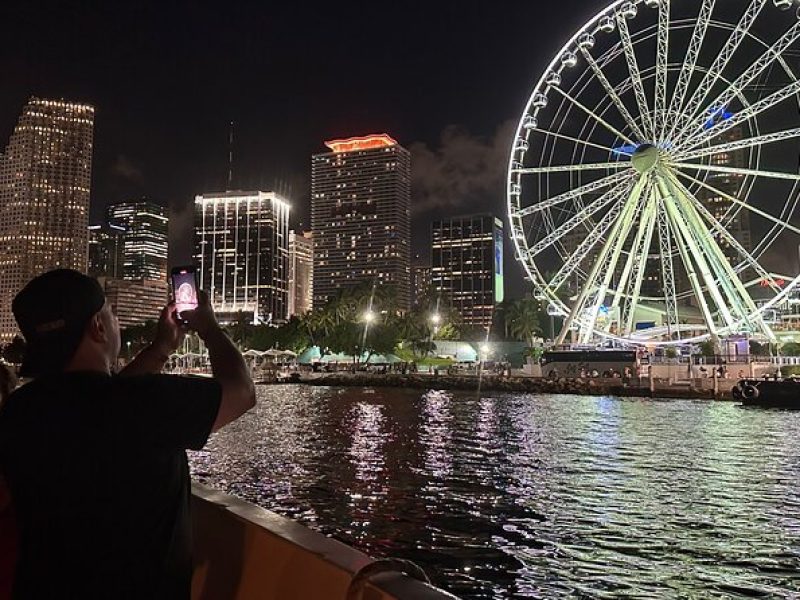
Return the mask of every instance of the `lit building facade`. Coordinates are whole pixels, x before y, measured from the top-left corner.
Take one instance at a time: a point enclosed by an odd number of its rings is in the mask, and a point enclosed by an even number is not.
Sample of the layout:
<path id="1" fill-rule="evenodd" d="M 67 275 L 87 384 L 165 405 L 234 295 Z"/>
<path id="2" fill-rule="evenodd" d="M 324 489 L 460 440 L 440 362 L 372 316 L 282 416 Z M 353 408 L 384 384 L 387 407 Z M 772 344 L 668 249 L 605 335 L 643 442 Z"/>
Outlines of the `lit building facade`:
<path id="1" fill-rule="evenodd" d="M 122 278 L 132 280 L 146 279 L 167 281 L 168 231 L 168 217 L 166 208 L 156 203 L 146 200 L 121 202 L 107 206 L 106 216 L 108 224 L 125 229 L 122 254 L 123 258 Z"/>
<path id="2" fill-rule="evenodd" d="M 55 268 L 70 268 L 83 272 L 87 271 L 88 222 L 93 144 L 94 108 L 86 104 L 32 98 L 25 106 L 3 154 L 0 155 L 0 343 L 9 342 L 17 331 L 16 323 L 11 312 L 11 303 L 15 294 L 34 276 Z"/>
<path id="3" fill-rule="evenodd" d="M 90 225 L 88 236 L 88 274 L 93 277 L 122 278 L 124 261 L 123 254 L 123 247 L 125 229 L 119 226 L 105 224 L 107 225 Z"/>
<path id="4" fill-rule="evenodd" d="M 412 306 L 417 306 L 420 302 L 430 290 L 432 282 L 431 275 L 431 264 L 427 261 L 423 261 L 417 254 L 412 261 L 411 270 L 411 300 Z"/>
<path id="5" fill-rule="evenodd" d="M 299 233 L 292 230 L 289 234 L 289 264 L 288 285 L 289 289 L 288 298 L 288 317 L 296 315 L 302 315 L 311 310 L 313 297 L 313 237 L 310 231 Z"/>
<path id="6" fill-rule="evenodd" d="M 290 207 L 287 201 L 273 192 L 255 191 L 229 191 L 195 196 L 194 257 L 198 268 L 200 286 L 209 293 L 215 311 L 221 321 L 234 321 L 241 312 L 254 323 L 270 323 L 286 321 L 288 309 L 289 232 L 288 225 Z"/>
<path id="7" fill-rule="evenodd" d="M 143 324 L 149 321 L 157 321 L 168 298 L 168 287 L 166 281 L 141 279 L 137 280 L 98 278 L 99 283 L 103 286 L 108 302 L 115 311 L 121 329 Z"/>
<path id="8" fill-rule="evenodd" d="M 504 293 L 503 248 L 503 225 L 500 219 L 488 214 L 457 217 L 433 221 L 432 226 L 432 244 L 431 275 L 432 289 L 441 296 L 443 301 L 448 301 L 461 316 L 464 324 L 489 328 L 491 324 L 495 305 L 503 301 Z"/>
<path id="9" fill-rule="evenodd" d="M 387 134 L 379 134 L 329 141 L 324 144 L 332 151 L 312 156 L 311 217 L 314 247 L 313 305 L 322 306 L 341 288 L 352 287 L 366 282 L 393 286 L 398 310 L 407 310 L 410 302 L 410 153 Z"/>

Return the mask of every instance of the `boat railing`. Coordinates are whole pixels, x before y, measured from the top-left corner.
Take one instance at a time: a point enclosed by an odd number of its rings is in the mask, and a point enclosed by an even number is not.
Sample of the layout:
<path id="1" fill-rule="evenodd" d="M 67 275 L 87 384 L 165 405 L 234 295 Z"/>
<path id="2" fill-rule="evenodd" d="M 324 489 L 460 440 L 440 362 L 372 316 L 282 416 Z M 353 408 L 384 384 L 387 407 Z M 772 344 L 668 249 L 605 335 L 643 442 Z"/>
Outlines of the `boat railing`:
<path id="1" fill-rule="evenodd" d="M 361 590 L 355 597 L 372 600 L 454 600 L 455 596 L 397 570 L 382 569 L 365 583 L 363 578 L 366 568 L 375 561 L 362 552 L 308 528 L 297 522 L 242 500 L 193 482 L 192 489 L 193 552 L 195 563 L 192 590 L 192 600 L 224 599 L 229 600 L 295 600 L 353 598 L 356 586 Z"/>

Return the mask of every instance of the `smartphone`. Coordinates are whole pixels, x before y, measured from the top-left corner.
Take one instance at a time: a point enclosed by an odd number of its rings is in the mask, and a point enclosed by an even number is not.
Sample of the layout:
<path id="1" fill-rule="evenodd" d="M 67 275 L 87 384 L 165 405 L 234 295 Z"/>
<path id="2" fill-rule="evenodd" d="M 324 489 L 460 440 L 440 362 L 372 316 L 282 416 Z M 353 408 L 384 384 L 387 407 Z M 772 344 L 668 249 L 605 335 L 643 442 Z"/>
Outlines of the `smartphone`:
<path id="1" fill-rule="evenodd" d="M 180 266 L 172 269 L 171 274 L 171 281 L 177 312 L 179 316 L 184 311 L 197 309 L 198 303 L 198 289 L 196 275 L 196 270 L 194 266 Z"/>

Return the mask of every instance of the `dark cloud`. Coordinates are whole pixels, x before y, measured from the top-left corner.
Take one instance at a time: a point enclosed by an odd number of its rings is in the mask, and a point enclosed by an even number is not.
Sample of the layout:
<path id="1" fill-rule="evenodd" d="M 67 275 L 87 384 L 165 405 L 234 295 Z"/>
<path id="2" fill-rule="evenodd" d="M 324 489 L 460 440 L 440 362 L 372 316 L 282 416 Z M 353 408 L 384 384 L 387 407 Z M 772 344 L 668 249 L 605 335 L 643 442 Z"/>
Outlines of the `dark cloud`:
<path id="1" fill-rule="evenodd" d="M 452 125 L 445 128 L 441 135 L 438 147 L 432 148 L 426 144 L 417 142 L 409 146 L 412 156 L 412 211 L 416 217 L 434 211 L 454 211 L 458 212 L 496 209 L 502 202 L 505 175 L 514 125 L 513 121 L 509 120 L 499 125 L 493 135 L 488 137 L 474 135 L 463 127 Z"/>
<path id="2" fill-rule="evenodd" d="M 144 175 L 142 169 L 138 166 L 130 159 L 127 156 L 120 154 L 116 158 L 111 167 L 112 174 L 120 178 L 136 183 L 142 183 L 144 180 Z"/>

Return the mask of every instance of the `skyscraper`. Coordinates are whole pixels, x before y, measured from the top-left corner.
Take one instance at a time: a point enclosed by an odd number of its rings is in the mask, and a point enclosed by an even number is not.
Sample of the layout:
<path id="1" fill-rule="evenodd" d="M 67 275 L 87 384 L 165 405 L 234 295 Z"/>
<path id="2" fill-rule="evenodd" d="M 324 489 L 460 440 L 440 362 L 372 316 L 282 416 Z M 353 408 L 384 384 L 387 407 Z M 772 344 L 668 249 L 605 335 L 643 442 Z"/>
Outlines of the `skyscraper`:
<path id="1" fill-rule="evenodd" d="M 314 155 L 312 159 L 312 194 L 311 217 L 314 246 L 314 307 L 324 305 L 337 289 L 354 286 L 364 282 L 393 286 L 398 309 L 408 310 L 410 297 L 410 153 L 386 133 L 324 142 L 331 152 Z"/>
<path id="2" fill-rule="evenodd" d="M 130 280 L 167 280 L 168 233 L 168 218 L 166 209 L 158 204 L 144 199 L 137 201 L 126 201 L 109 205 L 106 212 L 108 224 L 125 229 L 122 254 L 123 258 L 122 278 Z"/>
<path id="3" fill-rule="evenodd" d="M 500 219 L 488 214 L 456 217 L 434 221 L 432 225 L 432 246 L 431 277 L 433 290 L 442 295 L 443 301 L 448 301 L 461 314 L 463 324 L 489 328 L 491 324 L 495 305 L 503 301 L 504 293 L 503 256 L 503 225 Z"/>
<path id="4" fill-rule="evenodd" d="M 289 235 L 288 316 L 302 315 L 311 310 L 313 296 L 312 292 L 313 282 L 313 238 L 310 231 L 306 231 L 299 234 L 292 230 Z"/>
<path id="5" fill-rule="evenodd" d="M 426 259 L 422 259 L 419 255 L 415 255 L 411 262 L 411 302 L 413 306 L 417 306 L 430 290 L 431 284 L 431 268 L 430 261 Z"/>
<path id="6" fill-rule="evenodd" d="M 8 342 L 17 330 L 11 310 L 11 302 L 15 294 L 34 276 L 59 266 L 85 272 L 87 268 L 88 220 L 93 142 L 94 108 L 84 104 L 31 98 L 24 108 L 21 116 L 0 159 L 0 342 Z"/>
<path id="7" fill-rule="evenodd" d="M 199 195 L 195 199 L 195 259 L 198 266 L 200 286 L 210 294 L 213 306 L 220 320 L 229 322 L 238 318 L 240 312 L 254 323 L 281 322 L 287 318 L 288 300 L 289 237 L 288 220 L 290 207 L 286 200 L 272 192 L 256 191 L 228 191 Z"/>
<path id="8" fill-rule="evenodd" d="M 103 224 L 103 225 L 89 225 L 88 248 L 88 274 L 93 277 L 122 278 L 124 260 L 123 256 L 124 238 L 125 229 L 115 225 Z"/>

